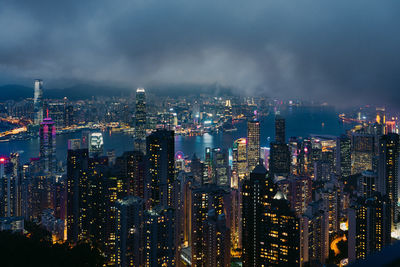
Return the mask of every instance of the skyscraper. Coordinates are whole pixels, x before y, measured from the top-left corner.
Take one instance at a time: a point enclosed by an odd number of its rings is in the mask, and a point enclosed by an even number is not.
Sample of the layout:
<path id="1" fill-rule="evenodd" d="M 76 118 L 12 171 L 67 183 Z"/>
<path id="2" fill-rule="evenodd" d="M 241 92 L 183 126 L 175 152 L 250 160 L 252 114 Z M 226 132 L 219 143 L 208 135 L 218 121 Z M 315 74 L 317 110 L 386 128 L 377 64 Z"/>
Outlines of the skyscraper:
<path id="1" fill-rule="evenodd" d="M 39 79 L 36 79 L 34 83 L 34 123 L 35 125 L 39 125 L 43 120 L 43 104 L 42 99 L 43 91 L 42 87 L 43 85 L 43 81 Z"/>
<path id="2" fill-rule="evenodd" d="M 144 256 L 145 266 L 175 266 L 175 249 L 176 251 L 175 242 L 175 218 L 174 209 L 170 208 L 165 208 L 158 206 L 150 210 L 145 212 L 144 237 Z"/>
<path id="3" fill-rule="evenodd" d="M 225 149 L 215 148 L 217 149 L 213 149 L 212 156 L 213 177 L 213 181 L 216 185 L 221 186 L 230 187 L 230 172 L 228 160 L 228 153 Z"/>
<path id="4" fill-rule="evenodd" d="M 270 174 L 271 176 L 278 175 L 286 175 L 290 173 L 290 153 L 289 148 L 287 144 L 283 143 L 272 142 L 271 144 L 270 153 L 269 168 Z"/>
<path id="5" fill-rule="evenodd" d="M 39 136 L 40 138 L 40 147 L 39 156 L 41 164 L 41 168 L 46 172 L 51 172 L 55 171 L 56 165 L 56 127 L 54 123 L 51 118 L 45 118 L 40 124 Z"/>
<path id="6" fill-rule="evenodd" d="M 251 172 L 257 165 L 259 161 L 260 155 L 260 122 L 256 120 L 252 120 L 247 122 L 247 152 L 248 168 L 248 172 Z"/>
<path id="7" fill-rule="evenodd" d="M 88 190 L 88 165 L 89 157 L 88 149 L 81 149 L 76 139 L 72 140 L 69 140 L 67 159 L 67 239 L 71 242 L 77 242 L 80 238 L 82 236 L 81 231 L 84 225 L 84 221 L 88 215 L 87 212 L 88 207 L 87 206 L 88 198 L 87 194 Z"/>
<path id="8" fill-rule="evenodd" d="M 392 213 L 391 217 L 394 222 L 398 222 L 398 195 L 399 155 L 400 145 L 399 134 L 391 133 L 386 135 L 381 136 L 379 144 L 379 177 L 380 183 L 379 187 L 383 195 L 387 195 L 391 201 L 392 209 Z"/>
<path id="9" fill-rule="evenodd" d="M 138 151 L 125 151 L 122 156 L 117 158 L 116 164 L 119 169 L 121 179 L 122 177 L 126 182 L 127 186 L 126 190 L 128 194 L 139 197 L 144 198 L 145 174 L 145 166 L 146 164 L 145 157 L 142 152 Z"/>
<path id="10" fill-rule="evenodd" d="M 145 149 L 146 145 L 145 143 L 146 135 L 147 116 L 146 111 L 146 98 L 145 89 L 143 88 L 138 88 L 136 91 L 136 100 L 135 121 L 135 150 L 142 151 L 144 154 L 146 151 Z"/>
<path id="11" fill-rule="evenodd" d="M 286 143 L 286 137 L 285 130 L 286 132 L 285 120 L 282 116 L 278 115 L 276 115 L 275 120 L 275 142 L 280 143 Z"/>
<path id="12" fill-rule="evenodd" d="M 94 132 L 89 134 L 89 150 L 90 156 L 98 156 L 102 154 L 103 152 L 103 148 L 104 144 L 103 137 L 102 133 L 98 132 Z"/>
<path id="13" fill-rule="evenodd" d="M 191 195 L 192 212 L 191 217 L 191 236 L 192 262 L 193 266 L 206 266 L 206 249 L 205 245 L 208 237 L 205 228 L 207 223 L 209 211 L 214 209 L 215 216 L 222 215 L 226 209 L 227 213 L 230 211 L 229 201 L 230 195 L 226 190 L 213 184 L 208 184 L 198 188 L 192 188 Z"/>
<path id="14" fill-rule="evenodd" d="M 258 165 L 250 174 L 250 179 L 244 181 L 242 189 L 242 245 L 243 251 L 242 258 L 244 266 L 260 266 L 266 262 L 264 258 L 261 255 L 262 251 L 266 249 L 265 222 L 264 224 L 265 211 L 266 207 L 270 204 L 272 199 L 276 192 L 276 188 L 272 180 L 267 175 L 267 171 L 264 166 Z"/>
<path id="15" fill-rule="evenodd" d="M 208 218 L 204 221 L 205 245 L 205 255 L 204 266 L 213 266 L 230 267 L 230 229 L 226 225 L 226 221 L 225 214 L 223 213 L 217 216 L 214 209 L 208 212 Z"/>
<path id="16" fill-rule="evenodd" d="M 143 266 L 144 262 L 144 244 L 143 239 L 144 231 L 144 203 L 142 198 L 132 196 L 128 196 L 121 200 L 118 200 L 116 204 L 116 232 L 115 236 L 116 242 L 116 266 L 124 267 L 131 266 Z"/>
<path id="17" fill-rule="evenodd" d="M 375 139 L 374 135 L 361 133 L 352 133 L 352 149 L 351 153 L 352 167 L 352 174 L 360 173 L 365 170 L 371 170 L 373 163 L 373 158 L 375 154 Z"/>
<path id="18" fill-rule="evenodd" d="M 247 142 L 246 138 L 240 138 L 236 140 L 235 140 L 233 144 L 232 154 L 233 158 L 233 182 L 232 184 L 234 188 L 238 188 L 239 182 L 243 180 L 247 175 Z"/>
<path id="19" fill-rule="evenodd" d="M 345 135 L 342 135 L 337 138 L 336 149 L 336 173 L 342 177 L 347 177 L 351 175 L 351 141 L 349 137 Z"/>
<path id="20" fill-rule="evenodd" d="M 271 201 L 271 205 L 267 206 L 265 210 L 265 225 L 263 247 L 260 252 L 260 255 L 263 263 L 257 266 L 299 266 L 300 262 L 300 229 L 299 220 L 294 212 L 290 208 L 290 203 L 286 200 L 284 195 L 280 192 L 278 192 Z"/>
<path id="21" fill-rule="evenodd" d="M 300 220 L 301 222 L 301 258 L 303 263 L 317 263 L 323 265 L 328 258 L 329 254 L 329 222 L 328 213 L 324 210 L 322 206 L 323 204 L 321 200 L 310 203 L 308 207 L 306 212 L 302 216 Z"/>
<path id="22" fill-rule="evenodd" d="M 357 259 L 365 259 L 367 255 L 381 250 L 386 245 L 390 244 L 391 240 L 391 206 L 390 201 L 387 197 L 383 197 L 379 194 L 376 194 L 368 198 L 362 197 L 358 198 L 356 203 L 348 211 L 349 224 L 348 243 L 348 247 L 349 263 Z"/>
<path id="23" fill-rule="evenodd" d="M 173 183 L 175 179 L 175 167 L 174 163 L 175 147 L 174 131 L 170 131 L 165 129 L 158 129 L 146 138 L 147 148 L 147 153 L 148 163 L 147 161 L 148 168 L 146 182 L 146 199 L 148 207 L 154 207 L 158 205 L 161 205 L 165 207 L 173 207 Z"/>

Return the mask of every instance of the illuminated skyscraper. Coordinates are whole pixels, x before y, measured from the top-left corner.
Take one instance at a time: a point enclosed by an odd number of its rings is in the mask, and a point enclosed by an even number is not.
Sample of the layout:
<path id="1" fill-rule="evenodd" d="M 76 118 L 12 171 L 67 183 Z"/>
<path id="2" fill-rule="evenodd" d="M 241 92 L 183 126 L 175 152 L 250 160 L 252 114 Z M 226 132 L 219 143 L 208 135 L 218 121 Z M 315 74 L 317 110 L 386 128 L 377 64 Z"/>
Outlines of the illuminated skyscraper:
<path id="1" fill-rule="evenodd" d="M 175 266 L 176 262 L 175 261 L 175 218 L 174 209 L 170 208 L 163 208 L 159 206 L 145 212 L 144 237 L 144 256 L 145 266 Z"/>
<path id="2" fill-rule="evenodd" d="M 219 186 L 231 187 L 230 186 L 230 172 L 228 158 L 228 152 L 224 149 L 217 148 L 212 150 L 212 156 L 213 178 L 213 183 Z"/>
<path id="3" fill-rule="evenodd" d="M 233 144 L 233 152 L 232 150 L 233 158 L 233 186 L 234 188 L 238 188 L 239 182 L 243 180 L 247 175 L 247 142 L 246 138 L 240 138 L 236 140 L 235 140 Z"/>
<path id="4" fill-rule="evenodd" d="M 275 118 L 275 142 L 283 144 L 286 143 L 286 137 L 285 130 L 286 132 L 285 120 L 282 116 L 278 115 Z"/>
<path id="5" fill-rule="evenodd" d="M 205 257 L 204 264 L 198 265 L 196 266 L 216 266 L 227 267 L 231 266 L 230 257 L 230 231 L 226 224 L 225 214 L 223 213 L 217 216 L 214 209 L 208 212 L 208 218 L 204 221 L 205 245 Z"/>
<path id="6" fill-rule="evenodd" d="M 352 138 L 352 150 L 351 154 L 352 166 L 352 174 L 356 174 L 366 170 L 371 170 L 373 163 L 373 158 L 375 154 L 375 139 L 374 135 L 359 133 L 353 133 Z"/>
<path id="7" fill-rule="evenodd" d="M 94 132 L 89 135 L 89 150 L 90 156 L 100 156 L 103 152 L 103 148 L 104 144 L 103 137 L 102 133 L 98 132 Z"/>
<path id="8" fill-rule="evenodd" d="M 266 263 L 266 259 L 261 254 L 267 249 L 266 238 L 265 217 L 266 207 L 270 205 L 273 197 L 277 191 L 272 180 L 267 175 L 267 171 L 264 166 L 258 165 L 250 174 L 250 178 L 244 181 L 242 189 L 242 246 L 243 250 L 242 258 L 244 266 L 261 266 Z"/>
<path id="9" fill-rule="evenodd" d="M 270 206 L 267 206 L 265 210 L 265 231 L 264 229 L 265 240 L 263 243 L 263 247 L 260 252 L 260 258 L 263 262 L 262 264 L 256 266 L 299 266 L 300 262 L 300 225 L 299 220 L 294 212 L 290 208 L 290 203 L 286 200 L 284 195 L 280 192 L 278 192 L 271 201 Z"/>
<path id="10" fill-rule="evenodd" d="M 0 156 L 0 217 L 16 217 L 22 215 L 21 210 L 21 197 L 22 199 L 21 190 L 21 183 L 19 167 L 19 153 L 13 153 L 8 157 Z"/>
<path id="11" fill-rule="evenodd" d="M 88 149 L 81 149 L 79 144 L 76 139 L 69 140 L 67 159 L 67 239 L 71 242 L 77 242 L 82 235 L 82 228 L 83 228 L 88 215 L 88 198 L 87 194 L 88 190 L 88 166 L 89 156 Z"/>
<path id="12" fill-rule="evenodd" d="M 350 138 L 345 135 L 341 135 L 341 136 L 337 138 L 336 149 L 336 173 L 342 177 L 347 177 L 351 175 L 351 142 Z"/>
<path id="13" fill-rule="evenodd" d="M 139 197 L 144 198 L 145 174 L 145 167 L 146 163 L 145 158 L 142 152 L 138 151 L 125 151 L 122 156 L 117 158 L 116 163 L 119 169 L 120 175 L 126 182 L 127 186 L 126 190 L 129 195 L 135 196 Z"/>
<path id="14" fill-rule="evenodd" d="M 381 193 L 388 196 L 391 202 L 392 206 L 392 213 L 391 217 L 393 220 L 393 222 L 398 222 L 398 195 L 399 156 L 400 142 L 398 134 L 391 133 L 381 137 L 379 147 L 379 174 L 380 186 L 379 186 Z"/>
<path id="15" fill-rule="evenodd" d="M 208 237 L 205 227 L 208 219 L 209 210 L 214 210 L 216 216 L 223 214 L 226 210 L 226 214 L 230 215 L 230 194 L 222 188 L 212 184 L 210 185 L 206 185 L 199 188 L 193 188 L 191 192 L 191 202 L 192 206 L 191 223 L 191 238 L 192 266 L 206 266 L 206 241 Z M 226 219 L 229 221 L 230 217 Z"/>
<path id="16" fill-rule="evenodd" d="M 56 127 L 54 123 L 51 118 L 45 118 L 40 124 L 40 129 L 39 133 L 40 141 L 40 148 L 39 155 L 41 166 L 45 172 L 54 172 L 56 168 Z"/>
<path id="17" fill-rule="evenodd" d="M 146 109 L 146 98 L 145 89 L 143 88 L 138 88 L 136 91 L 136 100 L 135 121 L 135 150 L 142 151 L 144 154 L 146 151 L 145 149 L 146 145 L 145 143 L 146 135 L 147 116 Z"/>
<path id="18" fill-rule="evenodd" d="M 121 200 L 118 200 L 116 204 L 116 232 L 115 236 L 116 242 L 116 261 L 115 259 L 116 266 L 124 267 L 131 266 L 143 266 L 144 262 L 144 244 L 143 240 L 144 216 L 144 201 L 140 197 L 128 196 Z"/>
<path id="19" fill-rule="evenodd" d="M 290 153 L 288 145 L 284 143 L 279 143 L 273 142 L 271 143 L 270 152 L 269 168 L 270 174 L 271 176 L 278 175 L 284 175 L 284 176 L 290 173 Z"/>
<path id="20" fill-rule="evenodd" d="M 43 120 L 43 102 L 42 98 L 43 94 L 43 90 L 42 85 L 43 87 L 43 81 L 39 79 L 36 79 L 34 83 L 34 123 L 35 125 L 39 125 Z"/>
<path id="21" fill-rule="evenodd" d="M 165 129 L 159 129 L 147 137 L 146 144 L 147 142 L 147 153 L 148 163 L 147 161 L 148 168 L 146 182 L 146 199 L 148 207 L 154 207 L 158 205 L 161 205 L 165 207 L 173 207 L 173 183 L 175 179 L 175 165 L 174 163 L 175 147 L 174 131 L 170 131 Z"/>
<path id="22" fill-rule="evenodd" d="M 260 122 L 256 120 L 252 120 L 247 122 L 247 152 L 248 168 L 248 172 L 251 172 L 257 165 L 259 161 L 260 155 Z"/>
<path id="23" fill-rule="evenodd" d="M 391 208 L 390 201 L 387 197 L 383 197 L 379 194 L 376 194 L 368 198 L 361 197 L 357 199 L 355 205 L 350 208 L 348 216 L 349 220 L 348 247 L 349 263 L 357 259 L 365 259 L 367 255 L 382 250 L 383 246 L 391 244 Z"/>
<path id="24" fill-rule="evenodd" d="M 329 224 L 328 213 L 323 209 L 322 204 L 322 200 L 311 203 L 308 207 L 307 210 L 302 216 L 300 220 L 301 224 L 301 255 L 302 263 L 307 263 L 311 264 L 314 263 L 321 264 L 315 266 L 320 266 L 325 263 L 329 256 Z"/>

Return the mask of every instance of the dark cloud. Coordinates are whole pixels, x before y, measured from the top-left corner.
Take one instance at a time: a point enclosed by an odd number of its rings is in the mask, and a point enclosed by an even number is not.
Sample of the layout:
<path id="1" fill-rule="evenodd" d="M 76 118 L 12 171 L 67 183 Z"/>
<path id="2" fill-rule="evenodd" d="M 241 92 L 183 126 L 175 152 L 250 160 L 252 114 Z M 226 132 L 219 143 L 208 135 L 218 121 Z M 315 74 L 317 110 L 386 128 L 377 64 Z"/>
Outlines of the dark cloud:
<path id="1" fill-rule="evenodd" d="M 248 1 L 137 0 L 55 1 L 45 0 L 9 1 L 5 0 L 0 3 L 0 82 L 28 82 L 37 77 L 43 77 L 49 87 L 61 87 L 77 83 L 102 83 L 130 88 L 138 86 L 152 86 L 174 84 L 219 84 L 247 94 L 255 93 L 288 98 L 297 97 L 326 100 L 342 104 L 369 102 L 385 103 L 399 105 L 400 66 L 399 1 L 369 1 L 365 0 L 343 1 L 278 1 L 274 0 Z"/>

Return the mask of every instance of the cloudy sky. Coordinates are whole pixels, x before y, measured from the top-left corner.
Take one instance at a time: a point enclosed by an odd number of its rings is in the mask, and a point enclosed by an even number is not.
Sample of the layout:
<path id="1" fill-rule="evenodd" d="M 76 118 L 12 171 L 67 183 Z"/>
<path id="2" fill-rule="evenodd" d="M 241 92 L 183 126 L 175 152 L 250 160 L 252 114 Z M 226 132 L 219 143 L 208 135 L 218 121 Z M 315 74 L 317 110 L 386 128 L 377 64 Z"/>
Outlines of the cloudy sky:
<path id="1" fill-rule="evenodd" d="M 42 0 L 1 0 L 0 5 L 0 85 L 8 83 L 30 85 L 33 79 L 39 77 L 44 79 L 47 88 L 66 87 L 76 84 L 102 84 L 128 88 L 170 85 L 201 84 L 219 84 L 242 93 L 291 98 L 296 97 L 325 100 L 336 103 L 385 103 L 400 106 L 400 1 L 336 0 L 295 1 L 271 0 L 230 1 L 200 0 L 72 0 L 64 1 Z"/>

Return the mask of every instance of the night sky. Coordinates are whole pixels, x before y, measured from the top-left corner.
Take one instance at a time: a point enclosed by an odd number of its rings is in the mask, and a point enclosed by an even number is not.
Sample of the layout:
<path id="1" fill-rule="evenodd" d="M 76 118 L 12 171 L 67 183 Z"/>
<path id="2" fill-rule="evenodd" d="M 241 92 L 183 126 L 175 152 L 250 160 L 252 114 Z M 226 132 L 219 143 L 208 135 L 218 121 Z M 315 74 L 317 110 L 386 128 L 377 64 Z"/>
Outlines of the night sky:
<path id="1" fill-rule="evenodd" d="M 337 1 L 305 1 L 253 0 L 249 1 L 173 0 L 72 0 L 64 1 L 42 0 L 13 1 L 1 0 L 0 5 L 0 84 L 20 84 L 31 86 L 34 78 L 43 78 L 46 88 L 61 88 L 78 84 L 87 84 L 115 86 L 131 89 L 138 86 L 193 85 L 217 84 L 247 95 L 258 94 L 277 97 L 325 100 L 336 104 L 349 105 L 364 103 L 390 104 L 400 108 L 400 1 L 341 0 Z"/>

